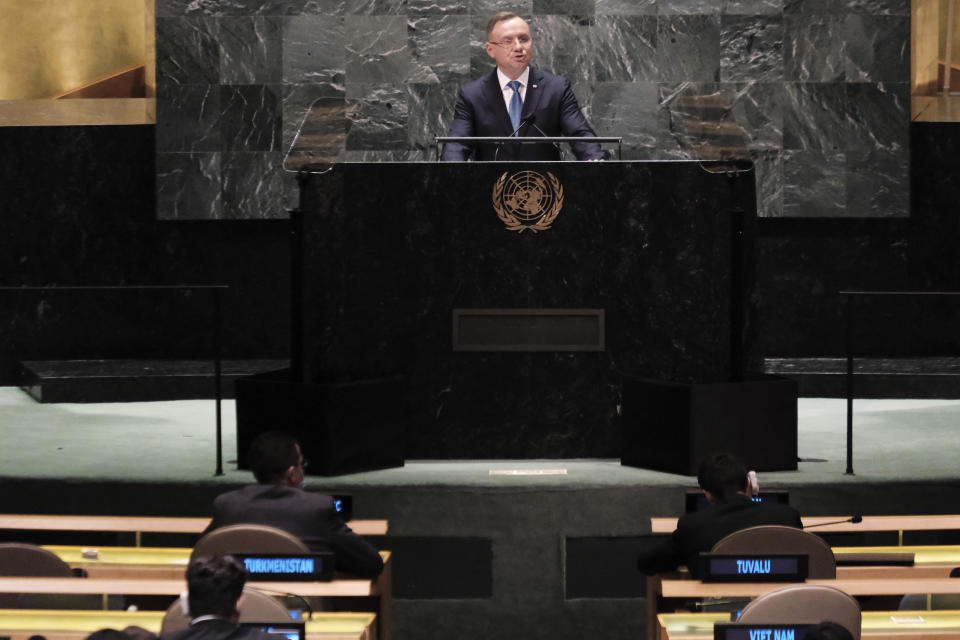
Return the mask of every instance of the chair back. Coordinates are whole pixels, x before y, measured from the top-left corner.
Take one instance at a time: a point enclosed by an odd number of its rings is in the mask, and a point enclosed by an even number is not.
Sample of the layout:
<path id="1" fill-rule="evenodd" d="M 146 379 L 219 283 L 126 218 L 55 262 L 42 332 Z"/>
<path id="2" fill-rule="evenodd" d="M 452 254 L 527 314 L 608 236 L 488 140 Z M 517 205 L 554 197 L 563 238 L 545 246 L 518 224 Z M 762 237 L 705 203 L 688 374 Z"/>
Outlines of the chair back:
<path id="1" fill-rule="evenodd" d="M 282 623 L 291 621 L 290 611 L 280 602 L 273 597 L 249 587 L 245 587 L 243 591 L 243 599 L 239 610 L 241 622 L 271 622 Z M 191 618 L 183 609 L 181 598 L 177 598 L 168 608 L 162 620 L 160 634 L 161 636 L 188 628 Z"/>
<path id="2" fill-rule="evenodd" d="M 238 524 L 216 529 L 200 538 L 193 549 L 190 560 L 220 554 L 247 553 L 310 553 L 309 548 L 298 538 L 287 532 L 277 528 L 259 524 Z"/>
<path id="3" fill-rule="evenodd" d="M 809 578 L 818 579 L 836 579 L 836 561 L 831 548 L 826 542 L 814 534 L 797 528 L 780 525 L 761 525 L 734 532 L 723 538 L 714 545 L 712 552 L 731 554 L 770 554 L 779 553 L 804 554 L 809 556 Z"/>
<path id="4" fill-rule="evenodd" d="M 744 607 L 738 621 L 746 623 L 775 624 L 816 624 L 826 621 L 833 621 L 845 627 L 852 635 L 855 640 L 861 640 L 861 612 L 859 604 L 853 597 L 833 587 L 821 585 L 798 584 L 772 590 L 756 598 Z"/>
<path id="5" fill-rule="evenodd" d="M 23 543 L 0 543 L 0 576 L 9 577 L 74 577 L 71 567 L 54 553 L 35 545 Z M 0 608 L 89 608 L 91 597 L 54 594 L 0 594 Z"/>

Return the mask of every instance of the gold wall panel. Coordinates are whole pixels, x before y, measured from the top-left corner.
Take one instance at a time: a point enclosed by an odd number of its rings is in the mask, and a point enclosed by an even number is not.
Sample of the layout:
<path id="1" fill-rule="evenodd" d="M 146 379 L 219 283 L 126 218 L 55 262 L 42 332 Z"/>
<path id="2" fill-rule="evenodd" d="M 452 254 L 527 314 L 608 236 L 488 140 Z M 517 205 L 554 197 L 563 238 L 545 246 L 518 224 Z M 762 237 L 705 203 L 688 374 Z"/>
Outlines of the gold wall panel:
<path id="1" fill-rule="evenodd" d="M 51 98 L 131 68 L 147 62 L 147 27 L 152 25 L 152 3 L 139 0 L 5 0 L 0 11 L 0 100 L 23 100 Z"/>
<path id="2" fill-rule="evenodd" d="M 935 95 L 937 91 L 937 77 L 938 73 L 940 18 L 942 0 L 912 0 L 911 29 L 911 87 L 913 95 Z"/>

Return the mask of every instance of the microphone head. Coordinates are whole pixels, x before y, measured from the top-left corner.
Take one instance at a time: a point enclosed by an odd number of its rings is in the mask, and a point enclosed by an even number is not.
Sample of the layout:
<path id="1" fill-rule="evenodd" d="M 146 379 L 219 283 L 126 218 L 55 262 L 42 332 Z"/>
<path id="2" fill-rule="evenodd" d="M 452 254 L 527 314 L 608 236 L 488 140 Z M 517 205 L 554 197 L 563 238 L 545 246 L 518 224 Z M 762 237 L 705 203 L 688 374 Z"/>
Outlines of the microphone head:
<path id="1" fill-rule="evenodd" d="M 532 126 L 536 121 L 536 114 L 534 113 L 527 118 L 526 123 L 528 126 Z"/>
<path id="2" fill-rule="evenodd" d="M 862 522 L 863 518 L 862 515 L 855 515 L 851 517 L 850 522 L 853 523 L 858 523 Z"/>

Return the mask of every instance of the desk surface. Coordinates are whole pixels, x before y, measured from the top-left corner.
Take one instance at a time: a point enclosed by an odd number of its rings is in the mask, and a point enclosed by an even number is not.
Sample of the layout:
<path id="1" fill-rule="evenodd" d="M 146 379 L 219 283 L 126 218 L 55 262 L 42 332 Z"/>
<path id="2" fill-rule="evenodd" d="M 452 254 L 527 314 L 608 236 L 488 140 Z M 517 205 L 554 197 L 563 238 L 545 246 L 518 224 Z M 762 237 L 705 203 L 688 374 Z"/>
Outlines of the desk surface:
<path id="1" fill-rule="evenodd" d="M 814 532 L 834 533 L 841 532 L 896 531 L 933 530 L 949 530 L 960 529 L 960 515 L 914 515 L 910 516 L 864 516 L 861 523 L 839 522 L 851 516 L 831 516 L 801 517 L 805 528 L 814 527 Z M 670 533 L 676 528 L 677 518 L 673 517 L 651 518 L 651 529 L 653 533 Z"/>
<path id="2" fill-rule="evenodd" d="M 960 566 L 960 545 L 917 545 L 915 546 L 875 546 L 853 547 L 833 547 L 834 556 L 841 561 L 843 556 L 849 554 L 861 554 L 865 553 L 876 554 L 886 554 L 913 553 L 915 565 L 945 565 Z"/>
<path id="3" fill-rule="evenodd" d="M 164 517 L 140 516 L 97 516 L 0 514 L 0 529 L 37 530 L 94 531 L 125 532 L 176 533 L 201 534 L 210 522 L 210 518 Z M 386 535 L 388 528 L 388 522 L 384 520 L 351 520 L 346 524 L 359 535 Z"/>
<path id="4" fill-rule="evenodd" d="M 820 584 L 835 587 L 851 595 L 902 595 L 912 593 L 960 593 L 960 580 L 942 577 L 899 577 L 891 570 L 889 577 L 875 578 L 838 577 L 834 580 L 807 580 L 804 584 Z M 754 597 L 774 589 L 800 583 L 707 583 L 697 580 L 668 579 L 660 583 L 662 596 L 670 598 L 745 597 Z M 887 569 L 911 569 L 910 567 L 904 568 L 891 567 Z"/>
<path id="5" fill-rule="evenodd" d="M 55 610 L 0 610 L 0 634 L 13 635 L 18 632 L 41 633 L 49 640 L 59 637 L 69 636 L 69 632 L 84 635 L 105 627 L 120 629 L 130 625 L 136 625 L 159 634 L 164 611 L 77 611 Z M 334 638 L 352 638 L 358 640 L 369 637 L 376 617 L 374 613 L 326 613 L 317 613 L 306 624 L 308 640 L 326 640 Z"/>
<path id="6" fill-rule="evenodd" d="M 867 611 L 862 614 L 862 632 L 864 638 L 881 638 L 891 640 L 902 637 L 915 639 L 922 638 L 955 638 L 960 636 L 960 611 L 921 611 L 915 612 Z M 729 613 L 678 613 L 676 614 L 661 614 L 657 616 L 658 628 L 657 640 L 703 640 L 712 637 L 713 623 L 729 621 Z"/>
<path id="7" fill-rule="evenodd" d="M 45 547 L 57 552 L 58 548 L 67 562 L 92 569 L 90 578 L 34 578 L 26 577 L 0 578 L 0 593 L 128 594 L 133 595 L 178 595 L 187 587 L 183 575 L 190 549 L 172 549 L 105 547 L 102 559 L 72 563 L 67 558 L 79 557 L 82 547 Z M 282 594 L 293 593 L 303 596 L 366 596 L 379 595 L 390 586 L 378 578 L 374 580 L 352 579 L 340 579 L 328 582 L 248 582 L 248 585 L 268 593 Z M 390 561 L 390 551 L 381 551 L 386 566 Z M 149 568 L 159 568 L 162 573 L 150 573 Z M 150 559 L 160 560 L 160 564 L 150 564 Z M 94 572 L 103 567 L 105 572 L 98 575 Z M 390 576 L 386 567 L 383 575 Z"/>

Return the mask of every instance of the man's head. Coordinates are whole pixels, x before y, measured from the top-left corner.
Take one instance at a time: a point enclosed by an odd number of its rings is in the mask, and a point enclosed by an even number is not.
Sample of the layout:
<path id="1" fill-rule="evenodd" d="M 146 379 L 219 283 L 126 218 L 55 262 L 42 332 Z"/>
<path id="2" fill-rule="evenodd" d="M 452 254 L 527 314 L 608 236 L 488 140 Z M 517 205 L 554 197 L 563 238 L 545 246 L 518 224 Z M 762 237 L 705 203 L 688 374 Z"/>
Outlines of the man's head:
<path id="1" fill-rule="evenodd" d="M 713 453 L 703 460 L 698 471 L 698 483 L 710 502 L 721 501 L 737 493 L 746 493 L 748 484 L 747 469 L 736 457 L 727 453 Z"/>
<path id="2" fill-rule="evenodd" d="M 485 48 L 489 56 L 495 60 L 499 69 L 506 75 L 512 79 L 519 77 L 530 63 L 532 56 L 532 42 L 529 26 L 526 21 L 513 12 L 501 12 L 494 15 L 487 24 L 487 40 Z"/>
<path id="3" fill-rule="evenodd" d="M 236 619 L 246 577 L 244 569 L 231 555 L 216 555 L 197 559 L 190 564 L 186 572 L 186 578 L 188 586 L 188 607 L 191 618 L 207 615 L 215 615 L 230 619 Z"/>
<path id="4" fill-rule="evenodd" d="M 248 455 L 248 463 L 258 483 L 263 484 L 282 484 L 290 486 L 299 486 L 304 478 L 304 468 L 306 464 L 297 441 L 286 433 L 275 431 L 261 433 L 251 444 Z"/>

